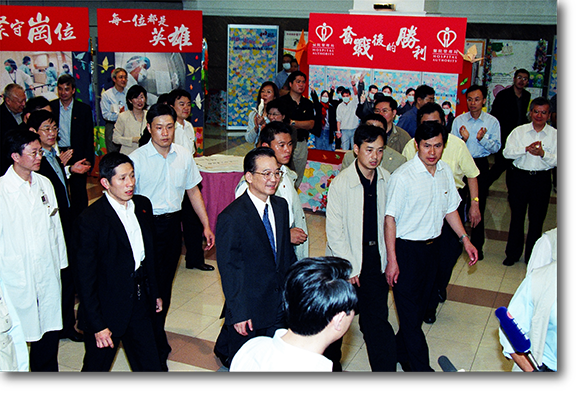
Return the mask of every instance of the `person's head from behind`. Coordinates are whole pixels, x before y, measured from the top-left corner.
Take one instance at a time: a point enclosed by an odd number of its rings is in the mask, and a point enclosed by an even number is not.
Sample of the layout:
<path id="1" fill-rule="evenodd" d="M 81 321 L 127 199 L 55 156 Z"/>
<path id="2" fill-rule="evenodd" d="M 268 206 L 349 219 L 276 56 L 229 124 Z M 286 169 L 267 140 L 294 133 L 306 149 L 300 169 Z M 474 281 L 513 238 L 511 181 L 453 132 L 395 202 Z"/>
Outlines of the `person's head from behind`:
<path id="1" fill-rule="evenodd" d="M 281 175 L 275 153 L 270 147 L 261 146 L 251 150 L 245 157 L 243 163 L 245 179 L 248 185 L 249 191 L 255 196 L 261 200 L 266 201 L 268 197 L 275 194 Z"/>
<path id="2" fill-rule="evenodd" d="M 275 153 L 276 158 L 279 164 L 283 165 L 287 165 L 291 159 L 293 150 L 292 129 L 288 124 L 277 121 L 273 121 L 264 126 L 259 137 L 259 145 L 262 146 L 270 147 Z"/>
<path id="3" fill-rule="evenodd" d="M 383 129 L 385 131 L 387 126 L 387 122 L 381 114 L 373 113 L 367 116 L 363 119 L 362 124 L 365 124 L 378 127 Z"/>
<path id="4" fill-rule="evenodd" d="M 382 128 L 366 124 L 360 124 L 357 128 L 354 134 L 354 142 L 353 151 L 357 157 L 357 163 L 360 170 L 365 176 L 377 168 L 381 162 L 386 144 L 385 130 Z"/>
<path id="5" fill-rule="evenodd" d="M 48 100 L 43 96 L 36 96 L 38 97 L 33 97 L 27 100 L 24 109 L 22 113 L 23 123 L 27 123 L 29 117 L 32 112 L 40 110 L 43 110 L 51 112 L 52 111 Z"/>
<path id="6" fill-rule="evenodd" d="M 431 86 L 425 85 L 419 85 L 415 91 L 415 104 L 418 109 L 427 103 L 431 102 L 435 102 L 435 90 Z"/>
<path id="7" fill-rule="evenodd" d="M 123 205 L 133 197 L 135 182 L 134 165 L 132 160 L 126 155 L 119 152 L 111 152 L 102 157 L 99 163 L 100 184 L 107 190 L 108 195 L 120 204 Z"/>
<path id="8" fill-rule="evenodd" d="M 425 104 L 420 108 L 418 109 L 417 116 L 417 123 L 418 125 L 426 121 L 436 121 L 443 125 L 445 116 L 442 107 L 436 103 L 431 102 L 426 104 Z"/>
<path id="9" fill-rule="evenodd" d="M 355 309 L 357 305 L 357 294 L 349 280 L 352 267 L 347 260 L 336 257 L 317 257 L 302 259 L 290 267 L 287 273 L 283 294 L 283 298 L 287 315 L 287 322 L 289 329 L 299 336 L 314 336 L 326 330 L 330 337 L 329 341 L 333 342 L 343 336 L 347 331 L 355 314 Z"/>
<path id="10" fill-rule="evenodd" d="M 164 104 L 153 104 L 147 112 L 146 118 L 147 120 L 147 128 L 151 135 L 151 141 L 157 150 L 157 152 L 159 148 L 164 149 L 170 148 L 174 138 L 174 129 L 177 118 L 175 111 L 171 106 Z"/>

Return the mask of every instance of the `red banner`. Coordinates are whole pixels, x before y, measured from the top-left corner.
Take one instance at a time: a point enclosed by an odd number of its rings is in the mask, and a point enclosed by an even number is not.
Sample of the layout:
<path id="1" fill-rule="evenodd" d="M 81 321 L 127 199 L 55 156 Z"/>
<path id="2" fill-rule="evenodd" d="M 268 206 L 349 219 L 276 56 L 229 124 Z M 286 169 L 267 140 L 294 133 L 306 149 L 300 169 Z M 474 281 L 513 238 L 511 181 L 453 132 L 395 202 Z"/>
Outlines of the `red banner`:
<path id="1" fill-rule="evenodd" d="M 197 53 L 202 51 L 202 11 L 131 9 L 97 9 L 99 51 L 108 52 L 192 52 Z"/>
<path id="2" fill-rule="evenodd" d="M 463 51 L 465 42 L 467 18 L 433 17 L 416 17 L 385 15 L 376 15 L 320 14 L 311 13 L 309 21 L 309 43 L 308 60 L 310 65 L 340 66 L 442 73 L 461 73 L 463 57 L 457 51 Z"/>
<path id="3" fill-rule="evenodd" d="M 1 5 L 0 10 L 0 51 L 87 51 L 89 47 L 89 17 L 88 8 L 66 7 L 20 6 L 13 6 Z"/>

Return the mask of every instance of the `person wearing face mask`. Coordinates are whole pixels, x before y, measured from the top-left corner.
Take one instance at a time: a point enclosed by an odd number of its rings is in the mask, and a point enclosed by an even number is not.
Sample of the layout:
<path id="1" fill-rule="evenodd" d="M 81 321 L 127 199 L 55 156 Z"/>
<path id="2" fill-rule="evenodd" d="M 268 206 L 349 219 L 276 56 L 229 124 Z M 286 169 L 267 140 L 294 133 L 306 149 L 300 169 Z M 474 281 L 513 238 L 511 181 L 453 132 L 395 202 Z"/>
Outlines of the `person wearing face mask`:
<path id="1" fill-rule="evenodd" d="M 444 114 L 444 118 L 446 130 L 450 133 L 451 133 L 453 121 L 454 121 L 455 117 L 452 111 L 452 104 L 448 101 L 444 101 L 442 105 L 442 107 Z"/>
<path id="2" fill-rule="evenodd" d="M 405 91 L 406 97 L 405 101 L 398 109 L 397 114 L 400 116 L 404 114 L 406 112 L 412 109 L 414 104 L 415 98 L 415 89 L 411 87 Z"/>
<path id="3" fill-rule="evenodd" d="M 382 94 L 385 96 L 392 96 L 393 92 L 392 88 L 388 85 L 387 85 L 382 88 Z"/>
<path id="4" fill-rule="evenodd" d="M 314 144 L 316 149 L 327 150 L 335 150 L 334 143 L 335 138 L 334 133 L 337 128 L 336 111 L 337 107 L 334 103 L 335 101 L 330 99 L 330 92 L 323 90 L 319 99 L 316 92 L 312 89 L 311 94 L 311 99 L 314 104 L 316 117 L 315 120 L 315 125 L 312 132 L 315 136 Z"/>
<path id="5" fill-rule="evenodd" d="M 274 82 L 278 89 L 281 89 L 285 84 L 287 79 L 290 74 L 291 65 L 291 61 L 294 60 L 293 56 L 290 54 L 284 53 L 286 54 L 283 54 L 282 66 L 282 70 L 279 72 L 275 78 Z"/>
<path id="6" fill-rule="evenodd" d="M 19 69 L 16 63 L 13 59 L 6 59 L 4 63 L 4 70 L 0 72 L 0 86 L 6 86 L 13 83 L 20 85 L 23 89 L 28 89 L 28 86 L 32 86 L 33 82 L 32 77 L 26 74 L 23 70 Z"/>
<path id="7" fill-rule="evenodd" d="M 356 95 L 358 99 L 358 104 L 355 113 L 359 119 L 363 119 L 369 115 L 373 113 L 376 96 L 383 94 L 379 92 L 377 85 L 370 85 L 366 94 L 364 90 L 365 89 L 363 79 L 365 74 L 362 74 L 359 79 Z"/>
<path id="8" fill-rule="evenodd" d="M 358 102 L 357 94 L 352 96 L 349 89 L 345 89 L 342 94 L 343 98 L 343 102 L 337 107 L 336 115 L 337 125 L 337 129 L 336 136 L 341 139 L 341 147 L 345 150 L 349 150 L 353 148 L 353 137 L 356 129 L 360 121 L 356 115 L 356 111 Z M 352 85 L 354 85 L 354 81 L 352 81 Z M 356 90 L 354 86 L 354 91 Z"/>

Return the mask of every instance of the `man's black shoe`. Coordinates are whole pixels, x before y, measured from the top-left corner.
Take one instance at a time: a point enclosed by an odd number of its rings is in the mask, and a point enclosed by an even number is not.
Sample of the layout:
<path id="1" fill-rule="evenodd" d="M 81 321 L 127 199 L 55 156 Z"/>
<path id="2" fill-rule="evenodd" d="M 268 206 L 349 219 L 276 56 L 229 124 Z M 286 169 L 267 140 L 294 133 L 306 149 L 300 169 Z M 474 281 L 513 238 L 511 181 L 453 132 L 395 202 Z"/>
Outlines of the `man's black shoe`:
<path id="1" fill-rule="evenodd" d="M 441 303 L 444 303 L 447 298 L 447 291 L 445 288 L 438 291 L 439 302 Z"/>
<path id="2" fill-rule="evenodd" d="M 484 255 L 483 251 L 480 250 L 478 253 L 478 261 L 482 261 L 484 259 Z"/>
<path id="3" fill-rule="evenodd" d="M 213 271 L 215 268 L 211 265 L 204 263 L 201 265 L 197 265 L 193 266 L 193 268 L 198 269 L 202 271 Z"/>
<path id="4" fill-rule="evenodd" d="M 517 261 L 515 259 L 508 257 L 503 261 L 503 265 L 508 266 L 513 266 Z"/>
<path id="5" fill-rule="evenodd" d="M 423 321 L 426 322 L 424 323 L 433 324 L 436 320 L 436 311 L 435 309 L 431 309 L 426 311 L 426 314 Z"/>
<path id="6" fill-rule="evenodd" d="M 66 334 L 62 334 L 58 337 L 61 339 L 69 339 L 74 342 L 84 342 L 84 337 L 82 333 L 78 332 L 75 330 L 73 330 L 73 331 Z"/>

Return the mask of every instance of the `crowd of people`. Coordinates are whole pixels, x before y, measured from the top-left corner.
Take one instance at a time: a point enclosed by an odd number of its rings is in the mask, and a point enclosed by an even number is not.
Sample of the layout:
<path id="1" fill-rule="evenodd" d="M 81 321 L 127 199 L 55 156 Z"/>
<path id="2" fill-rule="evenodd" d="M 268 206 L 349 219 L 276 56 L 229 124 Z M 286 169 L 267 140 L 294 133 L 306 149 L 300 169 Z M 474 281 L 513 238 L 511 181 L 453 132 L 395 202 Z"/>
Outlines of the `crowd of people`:
<path id="1" fill-rule="evenodd" d="M 359 81 L 306 98 L 307 78 L 290 56 L 285 56 L 281 73 L 258 89 L 256 108 L 249 113 L 246 141 L 256 146 L 243 159 L 243 177 L 236 188 L 236 199 L 219 214 L 213 234 L 199 187 L 202 177 L 195 163 L 195 130 L 190 122 L 191 96 L 186 90 L 174 89 L 148 108 L 146 90 L 136 84 L 127 89 L 128 71 L 119 67 L 112 72 L 113 86 L 102 95 L 100 108 L 106 123 L 107 154 L 99 161 L 98 172 L 104 195 L 88 206 L 87 175 L 94 166 L 93 118 L 90 106 L 75 99 L 75 78 L 65 73 L 57 80 L 58 99 L 49 102 L 42 97 L 26 98 L 25 89 L 16 83 L 7 84 L 0 107 L 1 124 L 0 231 L 0 311 L 7 316 L 0 325 L 2 370 L 58 371 L 58 344 L 61 337 L 85 343 L 82 371 L 109 371 L 121 341 L 133 371 L 168 371 L 169 346 L 165 325 L 183 242 L 186 247 L 186 267 L 210 272 L 214 267 L 205 263 L 203 252 L 215 248 L 225 302 L 222 313 L 224 322 L 214 348 L 215 354 L 230 371 L 340 371 L 342 338 L 357 314 L 372 371 L 395 371 L 399 362 L 404 371 L 432 371 L 422 323 L 435 323 L 437 306 L 447 298 L 446 290 L 455 264 L 464 251 L 471 266 L 484 259 L 484 214 L 489 188 L 503 165 L 512 215 L 504 265 L 547 258 L 534 271 L 549 263 L 552 252 L 532 253 L 539 245 L 552 187 L 552 171 L 557 165 L 557 130 L 549 124 L 552 108 L 550 101 L 541 97 L 530 100 L 526 88 L 530 72 L 517 69 L 512 86 L 497 94 L 490 114 L 485 111 L 487 88 L 473 84 L 466 92 L 468 112 L 451 117 L 451 103 L 436 104 L 434 88 L 424 85 L 406 91 L 406 103 L 399 107 L 390 87 L 365 86 Z M 310 133 L 319 149 L 338 147 L 346 151 L 341 170 L 329 187 L 326 214 L 327 256 L 309 257 L 309 230 L 297 191 L 304 174 Z M 534 336 L 546 369 L 556 371 L 554 294 L 538 312 L 551 317 Z M 391 287 L 400 324 L 396 333 L 389 322 L 388 294 Z M 504 351 L 527 371 L 524 361 L 504 345 Z M 556 277 L 551 268 L 534 280 L 546 281 Z M 524 243 L 524 221 L 528 214 L 529 233 Z M 74 309 L 76 295 L 79 302 L 77 316 Z"/>

